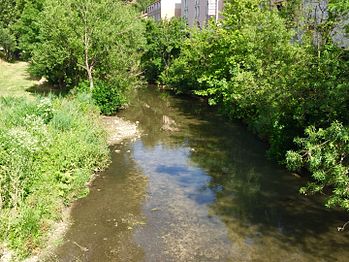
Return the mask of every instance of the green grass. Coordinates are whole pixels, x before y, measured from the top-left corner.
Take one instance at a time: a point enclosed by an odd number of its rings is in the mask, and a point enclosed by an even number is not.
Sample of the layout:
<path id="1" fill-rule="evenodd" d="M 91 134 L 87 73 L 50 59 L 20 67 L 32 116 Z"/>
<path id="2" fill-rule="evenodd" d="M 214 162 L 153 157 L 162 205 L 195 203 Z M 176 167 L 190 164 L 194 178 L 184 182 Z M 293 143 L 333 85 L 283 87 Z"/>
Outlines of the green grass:
<path id="1" fill-rule="evenodd" d="M 28 63 L 24 62 L 20 62 L 10 63 L 4 61 L 0 59 L 0 96 L 28 96 L 31 94 L 25 91 L 31 88 L 36 85 L 37 81 L 30 78 L 30 76 L 27 71 Z"/>
<path id="2" fill-rule="evenodd" d="M 61 220 L 63 208 L 76 199 L 84 196 L 88 191 L 86 184 L 96 170 L 103 169 L 108 164 L 109 154 L 106 139 L 106 134 L 101 124 L 98 109 L 93 103 L 91 97 L 86 94 L 79 94 L 75 96 L 57 97 L 44 97 L 32 96 L 25 91 L 34 83 L 25 75 L 27 64 L 23 63 L 7 64 L 1 63 L 0 100 L 0 256 L 4 246 L 11 248 L 19 259 L 29 256 L 35 251 L 45 246 L 48 233 L 55 222 Z"/>
<path id="3" fill-rule="evenodd" d="M 30 255 L 33 250 L 40 248 L 45 241 L 46 235 L 53 222 L 60 218 L 64 205 L 68 205 L 74 200 L 85 195 L 87 191 L 86 185 L 94 171 L 105 167 L 108 159 L 108 150 L 106 142 L 106 135 L 100 123 L 99 112 L 87 95 L 79 95 L 78 97 L 29 99 L 12 97 L 0 98 L 0 231 L 0 239 L 14 250 L 21 258 Z"/>

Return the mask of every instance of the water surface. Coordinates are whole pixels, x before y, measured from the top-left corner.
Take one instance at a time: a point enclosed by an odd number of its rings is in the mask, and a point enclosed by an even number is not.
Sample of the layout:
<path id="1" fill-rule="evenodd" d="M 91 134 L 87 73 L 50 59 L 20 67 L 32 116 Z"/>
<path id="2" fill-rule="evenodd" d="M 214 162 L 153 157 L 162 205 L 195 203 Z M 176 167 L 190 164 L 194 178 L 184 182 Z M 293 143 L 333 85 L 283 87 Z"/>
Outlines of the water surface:
<path id="1" fill-rule="evenodd" d="M 108 170 L 100 175 L 93 184 L 90 195 L 76 202 L 72 212 L 74 222 L 52 260 L 65 261 L 250 261 L 349 261 L 349 232 L 337 232 L 336 227 L 342 225 L 348 218 L 345 213 L 323 208 L 320 199 L 300 196 L 297 189 L 306 182 L 294 176 L 265 157 L 266 146 L 240 124 L 228 123 L 215 112 L 197 101 L 171 96 L 163 92 L 148 89 L 138 91 L 131 107 L 120 114 L 128 120 L 138 121 L 143 134 L 141 138 L 112 148 L 112 163 Z"/>

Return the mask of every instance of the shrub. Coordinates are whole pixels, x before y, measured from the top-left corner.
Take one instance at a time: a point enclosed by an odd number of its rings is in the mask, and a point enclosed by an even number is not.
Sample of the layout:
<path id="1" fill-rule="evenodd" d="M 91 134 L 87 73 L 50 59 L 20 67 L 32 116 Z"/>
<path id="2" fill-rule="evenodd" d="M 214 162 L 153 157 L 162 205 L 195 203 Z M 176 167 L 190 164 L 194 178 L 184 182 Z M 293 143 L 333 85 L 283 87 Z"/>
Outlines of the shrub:
<path id="1" fill-rule="evenodd" d="M 73 200 L 82 196 L 87 192 L 86 183 L 96 169 L 100 169 L 106 166 L 109 153 L 106 142 L 106 136 L 99 122 L 99 109 L 92 104 L 91 99 L 83 95 L 78 95 L 76 97 L 30 100 L 23 98 L 0 98 L 0 240 L 16 251 L 20 257 L 25 257 L 38 247 L 44 243 L 47 231 L 55 220 L 59 219 L 63 206 L 68 204 Z"/>
<path id="2" fill-rule="evenodd" d="M 309 183 L 306 187 L 301 188 L 301 193 L 307 194 L 311 194 L 319 192 L 326 193 L 329 188 L 331 193 L 327 195 L 327 200 L 326 205 L 329 207 L 339 206 L 349 211 L 349 128 L 344 126 L 338 122 L 334 122 L 331 126 L 325 129 L 320 128 L 308 127 L 306 131 L 307 138 L 297 138 L 295 141 L 300 148 L 298 151 L 288 151 L 286 156 L 288 168 L 294 171 L 306 166 L 312 174 L 313 182 Z"/>
<path id="3" fill-rule="evenodd" d="M 98 106 L 103 114 L 107 115 L 111 115 L 117 111 L 123 104 L 125 104 L 126 100 L 120 88 L 116 85 L 107 84 L 107 83 L 100 81 L 98 81 L 95 87 L 92 92 L 92 97 L 97 106 Z"/>
<path id="4" fill-rule="evenodd" d="M 164 74 L 170 65 L 172 61 L 180 55 L 182 44 L 188 33 L 188 29 L 185 23 L 185 21 L 177 18 L 173 18 L 168 21 L 166 20 L 156 21 L 152 19 L 146 19 L 146 32 L 145 34 L 147 43 L 146 48 L 141 60 L 142 69 L 144 70 L 144 75 L 148 82 L 153 83 L 159 82 L 162 83 L 161 74 Z"/>

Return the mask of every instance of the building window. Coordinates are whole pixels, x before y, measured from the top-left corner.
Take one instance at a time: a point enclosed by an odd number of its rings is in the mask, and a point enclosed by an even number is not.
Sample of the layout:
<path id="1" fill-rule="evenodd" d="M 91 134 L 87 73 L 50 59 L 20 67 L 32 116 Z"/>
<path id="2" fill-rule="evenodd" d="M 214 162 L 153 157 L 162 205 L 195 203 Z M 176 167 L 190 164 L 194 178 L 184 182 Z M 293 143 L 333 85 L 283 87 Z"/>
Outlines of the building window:
<path id="1" fill-rule="evenodd" d="M 200 16 L 200 4 L 199 0 L 195 0 L 195 8 L 194 6 L 195 12 L 195 19 L 198 19 Z"/>

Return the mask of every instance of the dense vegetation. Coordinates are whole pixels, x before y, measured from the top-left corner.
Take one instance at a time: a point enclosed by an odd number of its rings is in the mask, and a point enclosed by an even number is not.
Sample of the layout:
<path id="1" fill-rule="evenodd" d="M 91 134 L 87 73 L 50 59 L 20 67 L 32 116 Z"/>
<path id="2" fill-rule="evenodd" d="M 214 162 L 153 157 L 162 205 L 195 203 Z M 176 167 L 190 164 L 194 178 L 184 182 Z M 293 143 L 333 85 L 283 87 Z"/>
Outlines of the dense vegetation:
<path id="1" fill-rule="evenodd" d="M 0 22 L 0 44 L 4 49 L 5 57 L 9 60 L 16 57 L 22 57 L 32 62 L 30 70 L 33 76 L 44 77 L 53 85 L 63 88 L 73 88 L 79 85 L 80 89 L 88 83 L 84 91 L 92 93 L 96 103 L 105 114 L 112 114 L 125 103 L 127 90 L 138 84 L 140 52 L 144 44 L 143 30 L 144 26 L 137 13 L 133 7 L 120 1 L 107 0 L 91 1 L 71 0 L 67 1 L 53 0 L 23 0 L 19 1 L 5 1 L 3 13 Z"/>
<path id="2" fill-rule="evenodd" d="M 100 124 L 98 110 L 86 95 L 80 95 L 75 98 L 45 98 L 34 100 L 7 97 L 0 99 L 0 221 L 0 239 L 21 256 L 27 255 L 41 245 L 46 238 L 53 221 L 58 221 L 61 217 L 64 205 L 85 194 L 87 189 L 86 184 L 89 180 L 93 172 L 106 166 L 108 159 L 108 151 L 106 143 L 106 136 Z"/>
<path id="3" fill-rule="evenodd" d="M 23 92 L 22 87 L 17 87 L 16 83 L 32 83 L 25 80 L 26 74 L 5 79 L 6 83 L 0 83 L 0 92 L 7 94 L 16 89 L 18 97 L 0 97 L 0 256 L 4 248 L 12 249 L 19 258 L 27 256 L 44 245 L 48 233 L 55 222 L 61 219 L 63 208 L 87 192 L 86 182 L 90 180 L 93 173 L 107 165 L 109 153 L 106 142 L 106 135 L 100 123 L 99 113 L 112 114 L 127 102 L 127 91 L 138 84 L 140 54 L 145 42 L 143 34 L 144 25 L 133 6 L 122 1 L 106 0 L 15 0 L 3 0 L 0 5 L 0 58 L 11 61 L 18 59 L 28 60 L 32 77 L 48 79 L 48 85 L 57 90 L 63 89 L 72 91 L 65 97 L 33 98 Z M 17 65 L 22 67 L 24 62 Z"/>
<path id="4" fill-rule="evenodd" d="M 206 97 L 210 105 L 216 105 L 229 119 L 240 119 L 262 138 L 268 141 L 270 145 L 269 154 L 295 171 L 311 171 L 314 181 L 300 191 L 304 193 L 324 192 L 328 195 L 327 206 L 341 206 L 349 211 L 349 139 L 348 135 L 349 115 L 349 51 L 333 41 L 333 32 L 344 22 L 343 18 L 349 10 L 347 1 L 330 1 L 329 5 L 320 16 L 314 16 L 313 8 L 317 6 L 303 6 L 301 1 L 289 1 L 280 11 L 271 7 L 269 1 L 253 0 L 233 0 L 225 4 L 224 19 L 217 25 L 212 23 L 202 30 L 193 29 L 185 41 L 179 41 L 180 46 L 175 47 L 180 51 L 167 67 L 163 67 L 160 62 L 151 64 L 152 61 L 163 61 L 162 57 L 173 57 L 169 51 L 179 36 L 166 34 L 161 36 L 156 32 L 164 26 L 162 22 L 156 27 L 147 27 L 147 37 L 155 35 L 163 39 L 157 41 L 167 53 L 158 52 L 158 57 L 147 58 L 145 66 L 149 67 L 146 72 L 154 72 L 158 82 L 166 84 L 179 93 L 188 93 Z"/>
<path id="5" fill-rule="evenodd" d="M 142 56 L 141 63 L 144 75 L 147 81 L 152 84 L 157 83 L 163 84 L 163 80 L 173 60 L 177 58 L 181 54 L 182 43 L 188 35 L 188 29 L 184 20 L 174 18 L 170 20 L 155 21 L 151 19 L 146 20 L 146 48 Z"/>
<path id="6" fill-rule="evenodd" d="M 46 78 L 53 87 L 72 89 L 71 96 L 64 98 L 29 99 L 7 98 L 0 99 L 0 239 L 24 257 L 41 244 L 52 221 L 58 219 L 63 205 L 80 196 L 93 170 L 105 167 L 107 154 L 104 134 L 101 130 L 97 116 L 100 109 L 105 114 L 114 114 L 127 100 L 127 91 L 138 84 L 141 69 L 147 82 L 167 85 L 177 92 L 205 97 L 209 104 L 217 106 L 229 119 L 239 119 L 270 144 L 269 155 L 287 165 L 292 170 L 312 174 L 312 182 L 300 190 L 304 194 L 321 192 L 328 195 L 326 205 L 330 207 L 339 206 L 349 211 L 349 49 L 333 40 L 339 28 L 344 28 L 349 9 L 349 0 L 331 0 L 320 16 L 315 16 L 311 6 L 302 5 L 303 0 L 287 1 L 281 11 L 271 7 L 269 0 L 230 0 L 225 3 L 224 18 L 218 24 L 210 23 L 203 29 L 188 29 L 184 21 L 175 19 L 161 22 L 143 21 L 139 13 L 150 1 L 144 0 L 132 5 L 126 1 L 104 0 L 2 0 L 0 7 L 0 56 L 10 61 L 19 58 L 30 61 L 30 71 L 33 76 Z"/>

